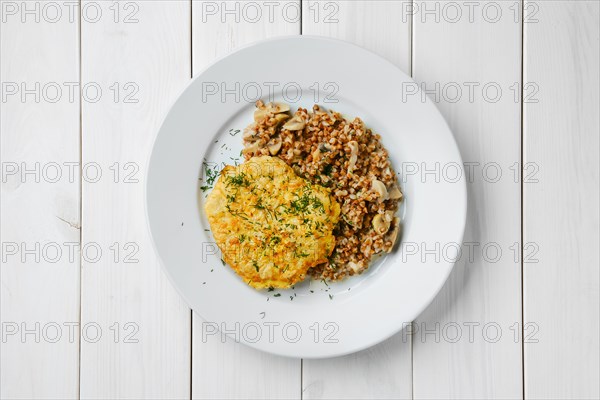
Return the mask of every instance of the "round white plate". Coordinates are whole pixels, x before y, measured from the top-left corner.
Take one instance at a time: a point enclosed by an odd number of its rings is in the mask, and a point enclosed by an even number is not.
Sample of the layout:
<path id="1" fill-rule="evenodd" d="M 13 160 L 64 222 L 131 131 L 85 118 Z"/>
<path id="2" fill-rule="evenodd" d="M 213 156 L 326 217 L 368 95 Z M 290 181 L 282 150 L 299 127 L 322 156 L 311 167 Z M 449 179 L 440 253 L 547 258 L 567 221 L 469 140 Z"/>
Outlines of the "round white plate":
<path id="1" fill-rule="evenodd" d="M 242 49 L 216 62 L 193 80 L 174 103 L 158 133 L 149 163 L 146 187 L 146 206 L 151 234 L 162 264 L 179 292 L 204 321 L 201 334 L 204 341 L 221 340 L 219 329 L 236 340 L 261 350 L 285 356 L 315 358 L 336 356 L 358 351 L 385 340 L 418 316 L 441 288 L 453 267 L 452 252 L 461 243 L 466 217 L 466 189 L 460 154 L 451 132 L 435 106 L 421 95 L 411 78 L 384 59 L 352 44 L 324 38 L 300 36 L 264 41 Z M 240 160 L 241 132 L 252 120 L 255 100 L 287 102 L 294 112 L 297 107 L 311 108 L 314 103 L 340 112 L 348 117 L 360 116 L 368 127 L 380 134 L 398 173 L 405 200 L 400 211 L 403 221 L 401 243 L 395 252 L 380 259 L 364 274 L 336 283 L 307 281 L 290 290 L 258 291 L 248 286 L 227 266 L 223 265 L 203 211 L 207 171 Z"/>

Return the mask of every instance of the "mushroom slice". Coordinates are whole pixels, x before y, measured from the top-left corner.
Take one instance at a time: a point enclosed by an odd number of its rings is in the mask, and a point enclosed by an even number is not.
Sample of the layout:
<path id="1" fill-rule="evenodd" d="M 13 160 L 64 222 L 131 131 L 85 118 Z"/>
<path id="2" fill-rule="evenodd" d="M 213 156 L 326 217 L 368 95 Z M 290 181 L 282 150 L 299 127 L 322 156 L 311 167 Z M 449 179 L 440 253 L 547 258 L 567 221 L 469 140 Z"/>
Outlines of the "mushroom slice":
<path id="1" fill-rule="evenodd" d="M 348 169 L 348 173 L 352 173 L 356 165 L 358 153 L 359 146 L 357 142 L 355 141 L 351 141 L 347 143 L 351 151 L 351 155 L 350 157 Z M 384 188 L 385 190 L 385 185 Z"/>
<path id="2" fill-rule="evenodd" d="M 253 124 L 244 129 L 243 134 L 242 136 L 243 140 L 251 141 L 256 139 L 256 135 L 257 133 L 255 129 L 256 128 L 255 124 Z"/>
<path id="3" fill-rule="evenodd" d="M 254 119 L 256 123 L 261 121 L 270 114 L 274 114 L 277 119 L 277 115 L 287 113 L 290 109 L 289 105 L 282 103 L 269 103 L 266 105 L 262 105 L 262 103 L 257 105 L 258 106 L 254 113 Z M 290 116 L 288 116 L 283 119 L 286 119 Z"/>
<path id="4" fill-rule="evenodd" d="M 288 121 L 283 125 L 283 129 L 285 129 L 291 131 L 297 131 L 302 130 L 305 126 L 305 122 L 298 116 L 294 116 Z"/>
<path id="5" fill-rule="evenodd" d="M 322 157 L 324 153 L 329 153 L 333 151 L 333 147 L 328 143 L 322 143 L 317 146 L 316 150 L 312 153 L 313 159 L 313 161 L 319 161 Z"/>
<path id="6" fill-rule="evenodd" d="M 390 228 L 390 221 L 387 220 L 385 215 L 383 214 L 378 214 L 373 218 L 372 223 L 373 227 L 376 233 L 382 235 L 388 232 Z"/>
<path id="7" fill-rule="evenodd" d="M 400 230 L 401 225 L 400 222 L 400 218 L 398 217 L 394 217 L 392 230 L 390 231 L 386 238 L 388 240 L 391 242 L 391 246 L 387 249 L 386 250 L 387 253 L 391 253 L 394 247 L 398 237 Z"/>
<path id="8" fill-rule="evenodd" d="M 359 264 L 349 260 L 348 265 L 354 272 L 354 273 L 358 273 L 360 269 L 361 266 Z"/>
<path id="9" fill-rule="evenodd" d="M 288 104 L 282 103 L 275 103 L 273 104 L 272 105 L 272 112 L 276 114 L 283 113 L 290 111 L 290 108 Z"/>
<path id="10" fill-rule="evenodd" d="M 274 156 L 275 155 L 279 152 L 282 146 L 282 141 L 280 137 L 276 137 L 278 138 L 274 138 L 269 142 L 268 147 L 270 154 Z"/>
<path id="11" fill-rule="evenodd" d="M 281 113 L 275 115 L 274 114 L 275 124 L 273 125 L 278 126 L 283 122 L 289 119 L 291 117 L 287 114 Z"/>
<path id="12" fill-rule="evenodd" d="M 385 220 L 391 222 L 394 220 L 394 216 L 395 212 L 391 210 L 387 210 L 389 211 L 385 211 L 384 216 L 385 216 Z"/>
<path id="13" fill-rule="evenodd" d="M 377 179 L 373 179 L 372 181 L 372 185 L 371 189 L 377 194 L 380 202 L 386 200 L 388 197 L 388 193 L 385 184 Z"/>
<path id="14" fill-rule="evenodd" d="M 268 108 L 266 107 L 260 107 L 262 108 L 257 108 L 254 113 L 254 118 L 255 122 L 260 122 L 266 117 L 269 112 Z"/>
<path id="15" fill-rule="evenodd" d="M 247 145 L 242 151 L 243 154 L 253 154 L 259 151 L 259 150 L 261 146 L 261 140 L 254 142 Z"/>
<path id="16" fill-rule="evenodd" d="M 403 195 L 397 185 L 394 185 L 390 190 L 388 194 L 388 198 L 392 200 L 397 200 L 402 199 Z"/>

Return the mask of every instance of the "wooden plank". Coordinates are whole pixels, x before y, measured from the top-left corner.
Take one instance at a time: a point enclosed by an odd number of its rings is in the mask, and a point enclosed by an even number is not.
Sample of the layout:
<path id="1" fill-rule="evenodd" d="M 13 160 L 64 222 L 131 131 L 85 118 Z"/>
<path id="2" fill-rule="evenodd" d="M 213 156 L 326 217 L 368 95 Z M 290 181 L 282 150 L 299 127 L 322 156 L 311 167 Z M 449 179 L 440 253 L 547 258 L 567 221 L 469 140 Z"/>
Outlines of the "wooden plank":
<path id="1" fill-rule="evenodd" d="M 411 75 L 411 32 L 412 16 L 410 12 L 410 1 L 402 0 L 347 0 L 343 1 L 313 0 L 304 0 L 303 5 L 303 20 L 302 33 L 306 35 L 326 36 L 352 42 L 385 58 L 396 65 L 407 74 Z"/>
<path id="2" fill-rule="evenodd" d="M 268 398 L 277 399 L 300 398 L 300 360 L 274 356 L 257 351 L 239 343 L 229 340 L 222 342 L 220 335 L 209 336 L 206 341 L 202 339 L 202 319 L 196 314 L 193 314 L 192 398 L 218 399 L 229 399 Z M 298 34 L 300 30 L 300 1 L 256 2 L 230 1 L 222 2 L 193 0 L 192 4 L 193 10 L 192 32 L 193 40 L 193 73 L 197 74 L 217 59 L 242 46 L 263 39 L 276 36 Z"/>
<path id="3" fill-rule="evenodd" d="M 521 194 L 519 178 L 515 179 L 521 156 L 521 134 L 520 101 L 514 97 L 521 81 L 521 21 L 514 17 L 520 6 L 515 2 L 491 2 L 453 3 L 449 6 L 442 1 L 416 2 L 413 14 L 413 74 L 416 81 L 423 84 L 449 124 L 458 143 L 466 168 L 469 201 L 467 223 L 461 255 L 447 283 L 434 301 L 414 323 L 413 352 L 414 397 L 418 399 L 518 398 L 522 396 L 521 341 L 513 336 L 520 331 L 521 315 L 521 275 L 520 260 L 514 258 L 521 239 Z M 433 170 L 435 166 L 425 166 L 424 170 Z M 422 256 L 427 256 L 426 250 L 421 248 Z"/>
<path id="4" fill-rule="evenodd" d="M 25 3 L 2 1 L 0 5 L 3 19 L 0 29 L 0 78 L 2 82 L 2 99 L 0 105 L 1 158 L 2 172 L 1 195 L 1 217 L 2 265 L 0 270 L 2 339 L 1 343 L 0 398 L 75 398 L 78 392 L 79 256 L 80 231 L 79 136 L 79 100 L 76 95 L 70 99 L 64 82 L 78 82 L 78 21 L 65 18 L 55 19 L 55 15 L 41 15 L 46 2 L 26 5 L 30 13 L 25 13 Z M 69 178 L 69 164 L 74 168 Z"/>
<path id="5" fill-rule="evenodd" d="M 524 263 L 524 320 L 528 328 L 525 333 L 529 338 L 525 342 L 525 397 L 533 399 L 600 399 L 598 379 L 600 373 L 599 314 L 599 202 L 599 75 L 599 3 L 594 1 L 558 2 L 525 2 L 530 19 L 539 21 L 525 24 L 524 49 L 524 79 L 539 88 L 536 102 L 524 103 L 524 161 L 531 166 L 525 173 L 538 172 L 524 186 L 524 242 L 536 245 L 529 248 L 532 260 Z"/>
<path id="6" fill-rule="evenodd" d="M 303 398 L 310 399 L 411 398 L 412 391 L 411 339 L 399 333 L 383 343 L 361 352 L 338 358 L 319 360 L 303 360 Z M 411 57 L 410 16 L 403 18 L 405 2 L 399 1 L 305 1 L 303 5 L 303 34 L 326 36 L 352 42 L 385 57 L 407 73 L 410 73 Z"/>
<path id="7" fill-rule="evenodd" d="M 193 45 L 192 54 L 194 75 L 199 73 L 210 64 L 238 48 L 260 40 L 277 36 L 294 35 L 300 32 L 300 0 L 268 1 L 254 1 L 250 2 L 238 1 L 218 1 L 192 0 L 193 17 L 192 26 Z"/>
<path id="8" fill-rule="evenodd" d="M 89 90 L 90 101 L 83 101 L 82 126 L 82 154 L 84 165 L 98 165 L 103 177 L 96 183 L 94 167 L 89 169 L 90 176 L 83 184 L 83 243 L 97 243 L 103 255 L 99 261 L 93 262 L 95 253 L 90 249 L 90 261 L 82 264 L 82 324 L 90 324 L 89 336 L 95 338 L 93 322 L 99 325 L 103 334 L 99 342 L 81 341 L 81 398 L 185 398 L 190 396 L 190 341 L 191 323 L 190 310 L 177 293 L 162 270 L 151 244 L 144 213 L 144 190 L 145 168 L 155 134 L 166 111 L 190 78 L 190 1 L 84 2 L 81 9 L 88 13 L 82 24 L 82 79 L 84 84 L 93 83 L 102 89 L 102 97 L 95 102 L 95 91 Z"/>
<path id="9" fill-rule="evenodd" d="M 412 398 L 412 392 L 411 337 L 400 333 L 383 342 L 366 350 L 346 356 L 328 359 L 316 360 L 303 360 L 303 399 L 405 399 Z"/>

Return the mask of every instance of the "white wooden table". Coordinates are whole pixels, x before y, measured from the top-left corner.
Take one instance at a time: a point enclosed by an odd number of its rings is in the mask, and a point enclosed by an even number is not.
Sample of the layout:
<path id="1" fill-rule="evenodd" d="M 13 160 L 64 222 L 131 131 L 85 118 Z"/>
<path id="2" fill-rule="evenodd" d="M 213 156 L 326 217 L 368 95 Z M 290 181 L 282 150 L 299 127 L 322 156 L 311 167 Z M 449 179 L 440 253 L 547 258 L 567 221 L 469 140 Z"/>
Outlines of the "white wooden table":
<path id="1" fill-rule="evenodd" d="M 393 398 L 435 399 L 458 398 L 599 399 L 599 377 L 599 3 L 595 1 L 334 1 L 301 0 L 252 2 L 176 0 L 92 1 L 1 1 L 1 155 L 2 159 L 1 236 L 1 398 L 156 398 L 261 398 L 284 399 Z M 462 256 L 443 290 L 410 329 L 364 352 L 332 360 L 300 360 L 270 356 L 216 336 L 203 340 L 200 320 L 185 304 L 165 276 L 150 245 L 143 209 L 145 162 L 160 120 L 181 89 L 208 64 L 245 44 L 273 36 L 302 34 L 330 36 L 354 42 L 387 58 L 423 85 L 450 125 L 459 144 L 468 177 L 469 212 Z"/>

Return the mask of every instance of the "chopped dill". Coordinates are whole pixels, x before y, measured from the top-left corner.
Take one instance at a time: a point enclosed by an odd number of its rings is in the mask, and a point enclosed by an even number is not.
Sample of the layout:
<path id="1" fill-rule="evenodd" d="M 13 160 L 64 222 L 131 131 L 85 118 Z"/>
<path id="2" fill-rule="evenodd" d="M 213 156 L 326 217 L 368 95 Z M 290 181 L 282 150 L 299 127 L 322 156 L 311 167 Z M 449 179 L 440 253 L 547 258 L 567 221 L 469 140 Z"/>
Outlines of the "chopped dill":
<path id="1" fill-rule="evenodd" d="M 294 256 L 297 258 L 304 258 L 309 256 L 309 254 L 302 250 L 300 251 L 299 252 L 297 248 L 294 252 Z"/>
<path id="2" fill-rule="evenodd" d="M 293 214 L 303 214 L 309 211 L 309 206 L 316 210 L 317 209 L 324 213 L 324 206 L 321 200 L 315 196 L 311 196 L 307 193 L 305 193 L 296 200 L 292 201 L 290 205 L 291 210 Z"/>
<path id="3" fill-rule="evenodd" d="M 227 178 L 227 184 L 230 185 L 241 186 L 248 187 L 250 183 L 245 173 L 241 172 L 240 174 L 229 176 Z"/>
<path id="4" fill-rule="evenodd" d="M 200 180 L 202 180 L 206 183 L 202 186 L 199 188 L 204 192 L 212 188 L 214 184 L 220 173 L 220 171 L 217 165 L 212 166 L 205 162 L 204 161 L 203 166 L 204 166 L 205 178 Z"/>

